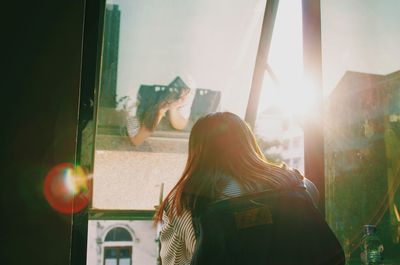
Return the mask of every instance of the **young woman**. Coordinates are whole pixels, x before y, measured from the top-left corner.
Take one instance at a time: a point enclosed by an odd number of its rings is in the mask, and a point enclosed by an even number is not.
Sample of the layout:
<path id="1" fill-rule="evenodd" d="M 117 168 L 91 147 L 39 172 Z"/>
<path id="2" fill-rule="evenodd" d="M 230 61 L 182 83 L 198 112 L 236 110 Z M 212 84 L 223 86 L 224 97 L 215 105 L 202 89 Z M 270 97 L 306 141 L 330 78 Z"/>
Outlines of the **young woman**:
<path id="1" fill-rule="evenodd" d="M 210 201 L 264 190 L 270 188 L 282 188 L 294 186 L 305 185 L 305 179 L 298 171 L 289 169 L 282 165 L 276 165 L 268 162 L 260 150 L 253 134 L 247 124 L 236 115 L 228 112 L 219 112 L 211 114 L 199 119 L 192 128 L 189 140 L 189 149 L 187 163 L 181 178 L 162 203 L 156 216 L 156 220 L 162 223 L 160 235 L 161 247 L 160 254 L 163 265 L 170 265 L 189 264 L 194 251 L 196 241 L 193 227 L 191 214 L 196 208 L 197 198 L 205 198 Z"/>
<path id="2" fill-rule="evenodd" d="M 144 142 L 153 132 L 163 117 L 166 115 L 170 123 L 171 127 L 177 130 L 183 130 L 187 125 L 189 120 L 191 105 L 193 101 L 194 95 L 190 88 L 186 87 L 178 88 L 174 87 L 154 86 L 142 86 L 139 91 L 138 98 L 139 105 L 138 105 L 135 117 L 129 116 L 127 119 L 127 133 L 131 142 L 134 146 L 138 146 Z M 143 91 L 146 90 L 152 90 L 156 92 L 153 96 L 141 97 L 140 92 L 144 94 L 150 91 Z"/>

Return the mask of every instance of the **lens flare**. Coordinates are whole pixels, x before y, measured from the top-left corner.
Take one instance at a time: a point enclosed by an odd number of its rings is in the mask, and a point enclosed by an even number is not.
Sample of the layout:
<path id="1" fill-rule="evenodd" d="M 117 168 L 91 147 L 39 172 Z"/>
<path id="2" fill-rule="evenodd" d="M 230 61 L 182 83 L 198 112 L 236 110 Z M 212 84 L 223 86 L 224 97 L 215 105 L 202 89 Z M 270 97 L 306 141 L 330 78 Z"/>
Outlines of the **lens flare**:
<path id="1" fill-rule="evenodd" d="M 82 166 L 76 166 L 71 163 L 62 163 L 52 168 L 46 176 L 44 183 L 44 194 L 46 199 L 52 208 L 62 213 L 68 214 L 78 212 L 85 208 L 89 202 L 90 198 L 91 184 L 90 179 Z"/>

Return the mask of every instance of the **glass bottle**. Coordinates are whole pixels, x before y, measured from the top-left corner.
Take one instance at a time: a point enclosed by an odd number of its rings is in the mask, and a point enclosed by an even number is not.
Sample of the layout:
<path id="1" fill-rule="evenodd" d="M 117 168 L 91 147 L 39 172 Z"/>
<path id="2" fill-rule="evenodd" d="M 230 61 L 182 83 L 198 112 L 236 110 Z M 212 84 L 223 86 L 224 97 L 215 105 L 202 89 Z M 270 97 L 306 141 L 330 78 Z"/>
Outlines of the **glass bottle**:
<path id="1" fill-rule="evenodd" d="M 376 226 L 374 225 L 364 225 L 364 234 L 361 240 L 361 252 L 360 257 L 363 264 L 368 265 L 373 265 L 382 264 L 382 253 L 384 249 L 383 245 L 379 237 L 377 236 L 376 231 Z"/>

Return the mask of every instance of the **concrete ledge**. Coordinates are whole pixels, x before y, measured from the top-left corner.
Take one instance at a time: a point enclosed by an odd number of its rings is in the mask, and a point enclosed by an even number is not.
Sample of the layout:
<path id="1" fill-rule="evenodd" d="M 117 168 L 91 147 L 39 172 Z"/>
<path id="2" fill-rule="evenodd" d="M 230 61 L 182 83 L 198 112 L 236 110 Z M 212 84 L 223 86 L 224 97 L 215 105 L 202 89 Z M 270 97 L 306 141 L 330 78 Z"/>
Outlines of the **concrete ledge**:
<path id="1" fill-rule="evenodd" d="M 183 153 L 186 153 L 188 148 L 188 139 L 182 136 L 185 136 L 181 133 L 179 137 L 171 137 L 171 133 L 160 133 L 154 133 L 154 135 L 145 140 L 145 142 L 139 146 L 136 147 L 131 144 L 129 139 L 127 136 L 113 135 L 109 135 L 101 134 L 96 136 L 96 150 L 136 151 L 141 152 Z"/>

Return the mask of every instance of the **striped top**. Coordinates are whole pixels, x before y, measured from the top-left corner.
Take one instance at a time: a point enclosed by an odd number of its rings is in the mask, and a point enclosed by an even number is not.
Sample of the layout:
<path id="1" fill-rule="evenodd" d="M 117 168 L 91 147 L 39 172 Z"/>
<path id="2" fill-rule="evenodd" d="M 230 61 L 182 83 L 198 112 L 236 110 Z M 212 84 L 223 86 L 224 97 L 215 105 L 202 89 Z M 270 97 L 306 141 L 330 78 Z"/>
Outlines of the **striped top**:
<path id="1" fill-rule="evenodd" d="M 191 258 L 193 254 L 195 247 L 196 240 L 195 238 L 195 234 L 192 223 L 191 213 L 187 210 L 183 210 L 183 212 L 181 216 L 174 215 L 173 221 L 169 219 L 165 211 L 163 213 L 163 222 L 161 227 L 160 236 L 161 247 L 160 252 L 160 256 L 162 261 L 162 265 L 185 265 L 190 264 Z"/>
<path id="2" fill-rule="evenodd" d="M 160 233 L 160 237 L 161 245 L 160 254 L 162 262 L 162 265 L 186 265 L 190 263 L 195 247 L 196 240 L 195 237 L 195 233 L 192 222 L 191 212 L 184 209 L 181 216 L 177 216 L 174 212 L 172 221 L 164 210 L 163 217 Z M 243 190 L 236 181 L 233 180 L 228 183 L 223 192 L 222 197 L 231 197 L 241 195 Z"/>

